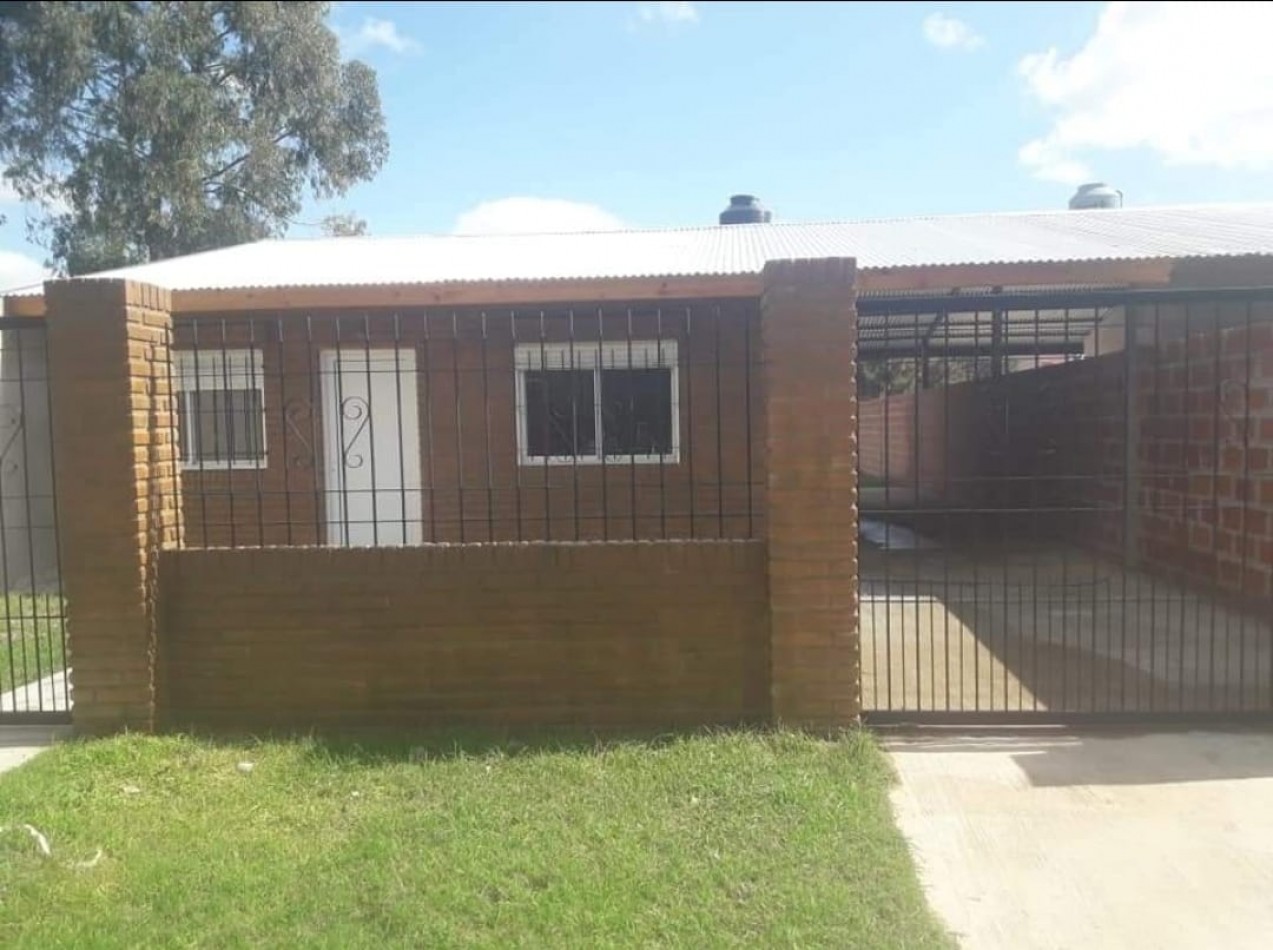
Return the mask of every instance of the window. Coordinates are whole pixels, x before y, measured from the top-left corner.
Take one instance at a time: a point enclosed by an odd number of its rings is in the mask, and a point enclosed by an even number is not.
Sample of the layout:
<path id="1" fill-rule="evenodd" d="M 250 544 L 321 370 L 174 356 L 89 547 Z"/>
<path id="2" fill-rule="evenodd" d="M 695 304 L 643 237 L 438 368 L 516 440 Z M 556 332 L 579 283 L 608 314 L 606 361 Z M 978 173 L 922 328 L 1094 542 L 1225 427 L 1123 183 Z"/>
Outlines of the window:
<path id="1" fill-rule="evenodd" d="M 178 351 L 176 355 L 178 420 L 180 435 L 179 453 L 184 469 L 258 468 L 265 464 L 263 376 L 260 350 L 236 350 Z"/>
<path id="2" fill-rule="evenodd" d="M 519 452 L 521 464 L 593 464 L 606 463 L 674 463 L 679 461 L 679 412 L 676 341 L 648 341 L 519 345 L 516 350 Z"/>

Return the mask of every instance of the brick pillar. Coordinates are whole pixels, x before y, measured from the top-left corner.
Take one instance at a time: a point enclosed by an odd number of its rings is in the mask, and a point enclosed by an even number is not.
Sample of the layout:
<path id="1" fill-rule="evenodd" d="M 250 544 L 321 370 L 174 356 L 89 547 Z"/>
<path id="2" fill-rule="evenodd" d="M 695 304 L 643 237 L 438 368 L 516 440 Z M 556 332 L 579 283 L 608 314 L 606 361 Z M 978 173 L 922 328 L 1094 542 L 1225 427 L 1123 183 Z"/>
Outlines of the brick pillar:
<path id="1" fill-rule="evenodd" d="M 771 614 L 771 710 L 778 721 L 813 729 L 852 723 L 860 711 L 857 587 L 856 357 L 855 260 L 848 259 L 771 262 L 765 269 L 761 313 L 764 379 Z"/>
<path id="2" fill-rule="evenodd" d="M 179 482 L 175 459 L 169 365 L 171 325 L 169 292 L 152 286 L 120 280 L 76 280 L 46 282 L 54 450 L 63 584 L 66 593 L 74 724 L 82 732 L 104 732 L 121 728 L 150 729 L 155 725 L 155 657 L 157 637 L 157 550 L 180 543 Z"/>

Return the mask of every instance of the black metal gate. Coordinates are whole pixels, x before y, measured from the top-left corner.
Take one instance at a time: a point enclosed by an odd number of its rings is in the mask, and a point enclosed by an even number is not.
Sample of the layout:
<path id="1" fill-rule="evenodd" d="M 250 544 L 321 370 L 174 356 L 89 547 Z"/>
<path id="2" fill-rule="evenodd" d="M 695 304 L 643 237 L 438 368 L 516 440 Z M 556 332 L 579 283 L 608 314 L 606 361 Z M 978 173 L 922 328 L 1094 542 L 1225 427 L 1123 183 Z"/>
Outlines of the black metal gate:
<path id="1" fill-rule="evenodd" d="M 56 501 L 53 486 L 53 458 L 46 327 L 42 319 L 0 318 L 0 540 L 0 582 L 3 586 L 0 608 L 0 723 L 67 721 L 70 707 L 66 671 L 65 599 L 62 592 L 59 565 Z"/>
<path id="2" fill-rule="evenodd" d="M 1273 288 L 1157 292 L 1070 290 L 1041 293 L 992 292 L 934 297 L 870 297 L 859 300 L 859 482 L 861 529 L 860 583 L 863 705 L 872 721 L 1058 721 L 1099 717 L 1231 717 L 1273 714 Z"/>

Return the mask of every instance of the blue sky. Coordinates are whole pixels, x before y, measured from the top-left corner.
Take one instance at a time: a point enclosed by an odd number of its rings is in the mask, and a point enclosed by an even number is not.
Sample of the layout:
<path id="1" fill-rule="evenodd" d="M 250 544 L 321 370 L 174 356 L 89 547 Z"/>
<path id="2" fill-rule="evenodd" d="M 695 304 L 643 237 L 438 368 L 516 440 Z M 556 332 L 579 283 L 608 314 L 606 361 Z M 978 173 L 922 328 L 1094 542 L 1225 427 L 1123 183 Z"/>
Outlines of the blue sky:
<path id="1" fill-rule="evenodd" d="M 347 49 L 378 70 L 391 141 L 391 159 L 376 180 L 301 215 L 308 222 L 338 210 L 366 217 L 372 233 L 710 225 L 731 192 L 754 192 L 784 221 L 1063 207 L 1077 180 L 1105 179 L 1124 189 L 1129 205 L 1273 199 L 1273 68 L 1262 48 L 1273 20 L 1266 4 L 959 3 L 727 3 L 393 4 L 345 2 L 331 15 Z M 44 257 L 25 242 L 21 208 L 8 205 L 9 223 L 0 227 L 0 280 Z M 291 233 L 310 236 L 316 230 L 297 224 Z"/>

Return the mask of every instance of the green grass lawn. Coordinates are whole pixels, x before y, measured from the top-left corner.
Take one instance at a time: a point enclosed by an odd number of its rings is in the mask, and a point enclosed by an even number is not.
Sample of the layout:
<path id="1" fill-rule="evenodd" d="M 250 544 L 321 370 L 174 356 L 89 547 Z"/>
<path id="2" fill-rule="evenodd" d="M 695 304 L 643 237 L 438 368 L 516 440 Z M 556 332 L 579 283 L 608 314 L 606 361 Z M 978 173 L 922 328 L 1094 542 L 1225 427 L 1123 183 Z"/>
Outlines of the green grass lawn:
<path id="1" fill-rule="evenodd" d="M 42 947 L 208 946 L 437 947 L 464 945 L 531 947 L 673 946 L 943 947 L 952 945 L 929 913 L 887 803 L 888 766 L 868 735 L 854 732 L 832 742 L 789 733 L 726 732 L 658 740 L 544 741 L 529 745 L 436 739 L 428 746 L 334 745 L 312 740 L 221 743 L 184 737 L 128 737 L 62 744 L 0 779 L 0 826 L 28 822 L 46 834 L 53 854 L 42 858 L 30 836 L 12 829 L 0 836 L 0 945 Z"/>
<path id="2" fill-rule="evenodd" d="M 0 693 L 63 669 L 64 664 L 63 639 L 63 602 L 55 595 L 10 594 L 0 597 Z"/>

